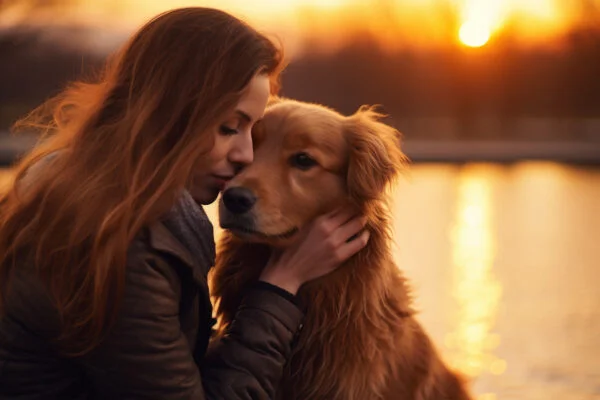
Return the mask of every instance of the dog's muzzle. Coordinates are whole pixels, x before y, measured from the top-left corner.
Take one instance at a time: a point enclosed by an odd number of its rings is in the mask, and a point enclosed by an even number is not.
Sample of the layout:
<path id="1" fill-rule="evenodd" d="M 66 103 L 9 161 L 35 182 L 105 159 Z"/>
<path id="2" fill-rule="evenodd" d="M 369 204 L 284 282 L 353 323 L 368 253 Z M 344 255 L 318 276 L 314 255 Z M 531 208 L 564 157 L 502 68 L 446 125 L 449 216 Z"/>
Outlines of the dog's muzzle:
<path id="1" fill-rule="evenodd" d="M 220 226 L 224 229 L 233 230 L 237 232 L 242 231 L 253 231 L 255 228 L 255 223 L 253 215 L 251 211 L 257 199 L 253 192 L 249 189 L 242 187 L 231 187 L 224 191 L 221 197 L 219 208 L 219 218 Z"/>

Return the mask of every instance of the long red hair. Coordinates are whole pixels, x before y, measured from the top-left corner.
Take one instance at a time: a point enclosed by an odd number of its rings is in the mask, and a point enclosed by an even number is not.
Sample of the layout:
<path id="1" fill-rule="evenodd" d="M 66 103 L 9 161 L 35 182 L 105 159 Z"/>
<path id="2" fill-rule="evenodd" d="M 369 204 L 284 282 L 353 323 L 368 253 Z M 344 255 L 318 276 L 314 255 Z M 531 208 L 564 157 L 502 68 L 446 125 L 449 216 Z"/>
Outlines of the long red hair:
<path id="1" fill-rule="evenodd" d="M 74 355 L 87 353 L 99 343 L 116 316 L 125 283 L 125 269 L 128 247 L 141 229 L 156 220 L 171 208 L 177 196 L 188 182 L 192 170 L 212 147 L 213 133 L 221 118 L 236 104 L 244 88 L 255 74 L 262 72 L 272 76 L 272 92 L 278 89 L 277 79 L 283 63 L 280 49 L 265 36 L 231 15 L 218 10 L 197 7 L 173 10 L 159 15 L 141 28 L 119 52 L 109 60 L 99 78 L 92 82 L 76 82 L 18 122 L 14 128 L 39 131 L 42 135 L 41 143 L 16 166 L 15 184 L 0 198 L 0 311 L 6 311 L 10 280 L 16 269 L 32 265 L 48 291 L 61 319 L 61 333 L 57 340 L 63 353 Z"/>

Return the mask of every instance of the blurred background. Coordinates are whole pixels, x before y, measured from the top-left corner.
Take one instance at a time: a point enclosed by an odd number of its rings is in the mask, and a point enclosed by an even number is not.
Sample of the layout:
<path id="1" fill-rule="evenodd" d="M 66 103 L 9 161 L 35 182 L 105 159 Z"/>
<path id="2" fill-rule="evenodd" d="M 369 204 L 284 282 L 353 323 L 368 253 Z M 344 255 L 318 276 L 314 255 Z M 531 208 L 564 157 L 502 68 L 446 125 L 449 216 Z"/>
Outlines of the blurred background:
<path id="1" fill-rule="evenodd" d="M 397 262 L 412 282 L 420 318 L 447 361 L 471 377 L 478 399 L 571 400 L 600 399 L 600 103 L 600 0 L 272 0 L 157 1 L 131 0 L 0 0 L 0 161 L 4 177 L 16 155 L 32 146 L 35 137 L 9 135 L 10 124 L 74 79 L 89 76 L 143 21 L 170 8 L 195 5 L 219 7 L 282 39 L 290 64 L 283 76 L 283 95 L 328 105 L 344 113 L 354 112 L 361 104 L 380 104 L 390 123 L 404 133 L 404 149 L 413 164 L 394 190 L 394 236 Z M 213 204 L 208 210 L 216 222 Z"/>

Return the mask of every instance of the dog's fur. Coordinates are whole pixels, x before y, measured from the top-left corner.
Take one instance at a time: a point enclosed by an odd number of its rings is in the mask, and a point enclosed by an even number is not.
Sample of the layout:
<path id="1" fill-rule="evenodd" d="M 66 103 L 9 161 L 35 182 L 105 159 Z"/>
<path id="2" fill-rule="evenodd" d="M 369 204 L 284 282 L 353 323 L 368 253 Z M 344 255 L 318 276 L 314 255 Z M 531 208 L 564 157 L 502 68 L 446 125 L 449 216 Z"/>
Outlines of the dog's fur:
<path id="1" fill-rule="evenodd" d="M 348 118 L 322 106 L 277 98 L 267 108 L 264 119 L 255 127 L 255 161 L 228 185 L 249 188 L 258 198 L 248 215 L 234 215 L 220 204 L 221 225 L 237 234 L 225 232 L 219 246 L 216 266 L 211 280 L 212 292 L 217 300 L 217 314 L 223 332 L 233 317 L 245 288 L 257 279 L 268 259 L 272 246 L 283 247 L 295 239 L 279 235 L 302 227 L 319 215 L 347 203 L 357 205 L 368 218 L 367 228 L 372 233 L 367 246 L 333 273 L 304 285 L 298 293 L 307 307 L 304 325 L 284 374 L 278 397 L 285 400 L 350 399 L 362 400 L 375 399 L 403 400 L 448 399 L 470 399 L 461 379 L 444 365 L 427 335 L 414 317 L 408 285 L 392 258 L 390 246 L 390 222 L 386 189 L 406 163 L 400 148 L 400 132 L 379 121 L 381 115 L 365 106 Z M 300 151 L 311 156 L 318 164 L 305 170 L 298 168 L 295 157 Z"/>

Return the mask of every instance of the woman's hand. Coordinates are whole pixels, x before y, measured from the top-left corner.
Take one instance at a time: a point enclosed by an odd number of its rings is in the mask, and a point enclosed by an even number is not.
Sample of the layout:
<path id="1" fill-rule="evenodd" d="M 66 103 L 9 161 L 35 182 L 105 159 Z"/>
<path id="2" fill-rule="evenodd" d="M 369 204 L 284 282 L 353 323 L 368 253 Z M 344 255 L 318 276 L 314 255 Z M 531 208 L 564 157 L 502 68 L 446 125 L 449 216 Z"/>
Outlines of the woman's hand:
<path id="1" fill-rule="evenodd" d="M 298 239 L 290 246 L 282 250 L 275 250 L 260 277 L 261 280 L 280 287 L 293 294 L 305 283 L 329 273 L 334 270 L 349 258 L 365 247 L 369 238 L 369 232 L 363 229 L 366 223 L 366 217 L 357 216 L 351 210 L 345 209 L 318 217 L 315 221 L 300 231 Z"/>

